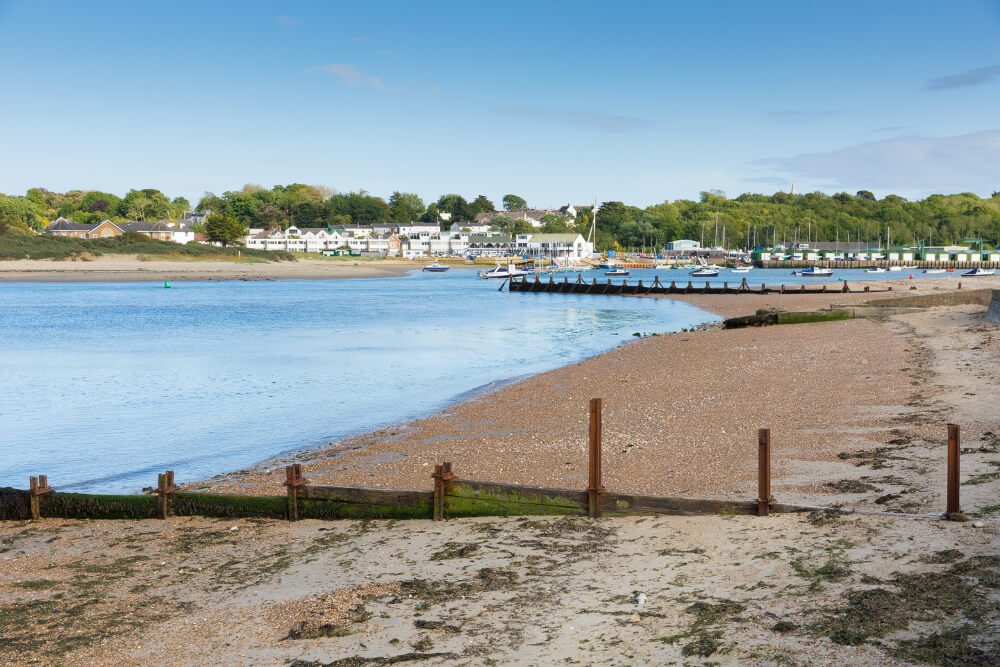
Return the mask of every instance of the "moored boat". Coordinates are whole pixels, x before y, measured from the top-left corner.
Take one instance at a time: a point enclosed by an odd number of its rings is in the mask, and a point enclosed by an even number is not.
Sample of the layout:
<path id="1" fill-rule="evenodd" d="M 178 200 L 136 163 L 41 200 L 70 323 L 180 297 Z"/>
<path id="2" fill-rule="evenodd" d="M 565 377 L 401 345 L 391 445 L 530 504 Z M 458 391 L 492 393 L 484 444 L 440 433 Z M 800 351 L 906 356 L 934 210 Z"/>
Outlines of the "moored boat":
<path id="1" fill-rule="evenodd" d="M 902 271 L 904 267 L 898 266 L 890 266 L 888 270 L 892 272 L 895 272 Z"/>
<path id="2" fill-rule="evenodd" d="M 872 267 L 874 268 L 869 268 L 865 269 L 865 272 L 874 274 L 879 273 L 884 273 L 887 271 L 885 268 L 879 267 Z"/>
<path id="3" fill-rule="evenodd" d="M 730 269 L 731 273 L 744 274 L 749 273 L 752 268 L 751 266 L 738 266 Z"/>
<path id="4" fill-rule="evenodd" d="M 947 269 L 938 268 L 936 269 L 924 269 L 922 273 L 929 274 L 943 274 L 947 273 Z"/>
<path id="5" fill-rule="evenodd" d="M 609 270 L 605 271 L 605 276 L 626 276 L 631 274 L 628 270 L 619 268 Z"/>
<path id="6" fill-rule="evenodd" d="M 962 277 L 979 277 L 994 276 L 996 272 L 991 269 L 985 269 L 978 267 L 969 271 L 968 271 L 961 274 Z"/>
<path id="7" fill-rule="evenodd" d="M 793 275 L 797 275 L 807 277 L 829 277 L 833 275 L 833 270 L 828 268 L 812 267 L 799 271 L 793 271 Z"/>
<path id="8" fill-rule="evenodd" d="M 690 275 L 692 277 L 715 277 L 719 275 L 719 270 L 712 268 L 700 268 L 696 270 L 691 272 Z"/>
<path id="9" fill-rule="evenodd" d="M 479 272 L 479 277 L 483 279 L 506 279 L 516 277 L 526 276 L 527 272 L 517 268 L 513 264 L 503 267 L 498 263 L 493 270 Z"/>
<path id="10" fill-rule="evenodd" d="M 447 272 L 450 268 L 449 266 L 440 264 L 435 262 L 435 263 L 423 267 L 421 271 L 428 272 Z"/>

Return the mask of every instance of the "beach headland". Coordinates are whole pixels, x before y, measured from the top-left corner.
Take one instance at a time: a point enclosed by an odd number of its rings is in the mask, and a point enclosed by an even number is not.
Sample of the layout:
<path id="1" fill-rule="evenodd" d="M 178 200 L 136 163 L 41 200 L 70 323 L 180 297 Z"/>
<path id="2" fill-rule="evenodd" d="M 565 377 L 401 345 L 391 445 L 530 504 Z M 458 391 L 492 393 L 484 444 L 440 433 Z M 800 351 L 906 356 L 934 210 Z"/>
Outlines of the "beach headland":
<path id="1" fill-rule="evenodd" d="M 142 256 L 109 254 L 86 259 L 64 260 L 0 260 L 0 282 L 115 282 L 204 280 L 255 280 L 371 278 L 401 276 L 412 270 L 421 268 L 425 263 L 403 260 L 374 260 L 355 258 L 305 258 L 294 261 L 281 261 L 267 262 L 254 257 L 230 260 L 193 260 L 146 258 Z"/>

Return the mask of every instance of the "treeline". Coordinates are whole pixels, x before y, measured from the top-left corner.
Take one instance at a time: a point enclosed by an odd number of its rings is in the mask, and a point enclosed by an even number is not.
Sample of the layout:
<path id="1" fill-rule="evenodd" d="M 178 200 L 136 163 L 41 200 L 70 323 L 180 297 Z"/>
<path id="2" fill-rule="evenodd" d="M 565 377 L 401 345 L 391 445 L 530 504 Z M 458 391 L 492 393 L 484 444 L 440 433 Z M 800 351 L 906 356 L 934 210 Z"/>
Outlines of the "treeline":
<path id="1" fill-rule="evenodd" d="M 829 195 L 819 192 L 796 195 L 780 192 L 771 195 L 744 194 L 730 200 L 719 192 L 702 192 L 699 201 L 678 200 L 641 208 L 618 202 L 604 202 L 598 212 L 598 247 L 607 247 L 616 242 L 627 248 L 661 246 L 668 240 L 683 238 L 697 240 L 708 246 L 726 242 L 727 247 L 751 247 L 783 242 L 863 241 L 874 244 L 890 238 L 893 244 L 908 245 L 915 244 L 936 245 L 974 242 L 979 239 L 990 246 L 1000 243 L 1000 192 L 994 192 L 990 198 L 982 198 L 972 193 L 933 195 L 919 201 L 909 201 L 893 194 L 878 200 L 870 191 L 860 191 L 854 194 L 840 193 Z"/>
<path id="2" fill-rule="evenodd" d="M 597 213 L 597 248 L 659 249 L 672 239 L 689 238 L 709 246 L 750 247 L 778 242 L 853 241 L 884 242 L 888 235 L 894 243 L 935 245 L 972 242 L 977 239 L 994 246 L 1000 243 L 1000 191 L 985 199 L 971 193 L 932 196 L 913 202 L 893 194 L 879 199 L 865 190 L 854 193 L 744 194 L 732 199 L 717 191 L 702 192 L 698 200 L 673 200 L 642 208 L 615 201 L 602 202 Z M 458 194 L 447 194 L 428 204 L 415 193 L 395 192 L 386 200 L 363 191 L 339 193 L 323 187 L 295 184 L 267 188 L 251 185 L 219 195 L 207 193 L 195 208 L 241 227 L 277 228 L 420 221 L 439 223 L 445 228 L 455 221 L 472 221 L 478 213 L 526 209 L 528 202 L 514 194 L 504 195 L 499 208 L 483 194 L 469 200 Z M 77 191 L 56 193 L 34 188 L 22 196 L 0 195 L 0 231 L 38 231 L 58 215 L 89 224 L 104 219 L 154 220 L 179 217 L 191 204 L 181 197 L 171 199 L 156 189 L 132 190 L 122 198 L 109 193 Z M 543 232 L 589 232 L 593 213 L 585 208 L 573 219 L 554 214 L 543 217 Z M 528 223 L 500 214 L 494 224 L 507 232 L 519 232 L 531 229 Z M 444 222 L 442 213 L 451 214 Z"/>
<path id="3" fill-rule="evenodd" d="M 53 219 L 61 216 L 82 224 L 93 224 L 109 218 L 114 221 L 127 220 L 148 220 L 175 219 L 191 209 L 189 201 L 183 197 L 169 198 L 159 190 L 153 189 L 130 190 L 123 198 L 107 192 L 74 190 L 64 193 L 58 193 L 39 188 L 32 188 L 23 196 L 8 196 L 0 193 L 0 230 L 40 230 Z"/>

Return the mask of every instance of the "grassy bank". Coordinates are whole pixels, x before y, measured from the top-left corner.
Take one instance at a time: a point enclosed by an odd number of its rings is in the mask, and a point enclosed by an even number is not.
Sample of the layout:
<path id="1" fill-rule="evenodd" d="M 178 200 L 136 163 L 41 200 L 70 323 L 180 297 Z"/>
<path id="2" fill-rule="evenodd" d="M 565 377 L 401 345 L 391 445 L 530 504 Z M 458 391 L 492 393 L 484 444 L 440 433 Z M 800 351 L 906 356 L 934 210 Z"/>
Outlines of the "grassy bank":
<path id="1" fill-rule="evenodd" d="M 153 259 L 216 259 L 240 256 L 258 258 L 268 261 L 295 260 L 293 254 L 281 251 L 274 252 L 238 247 L 224 248 L 196 243 L 183 245 L 166 241 L 154 240 L 139 234 L 127 233 L 115 238 L 87 240 L 43 235 L 0 235 L 0 259 L 44 259 L 61 260 L 109 254 L 141 255 Z"/>

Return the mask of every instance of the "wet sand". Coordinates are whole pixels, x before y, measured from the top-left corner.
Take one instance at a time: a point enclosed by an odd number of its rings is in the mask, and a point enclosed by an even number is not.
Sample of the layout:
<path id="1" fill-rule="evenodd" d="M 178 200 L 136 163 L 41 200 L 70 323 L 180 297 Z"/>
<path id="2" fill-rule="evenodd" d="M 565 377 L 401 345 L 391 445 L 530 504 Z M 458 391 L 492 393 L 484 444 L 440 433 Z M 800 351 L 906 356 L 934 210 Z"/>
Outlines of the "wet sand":
<path id="1" fill-rule="evenodd" d="M 0 282 L 113 282 L 205 280 L 256 280 L 369 278 L 400 276 L 411 270 L 421 268 L 425 263 L 397 260 L 299 259 L 295 261 L 267 262 L 252 258 L 231 261 L 217 260 L 146 260 L 130 255 L 105 255 L 86 260 L 14 260 L 0 261 Z"/>

